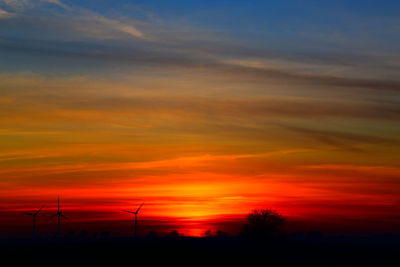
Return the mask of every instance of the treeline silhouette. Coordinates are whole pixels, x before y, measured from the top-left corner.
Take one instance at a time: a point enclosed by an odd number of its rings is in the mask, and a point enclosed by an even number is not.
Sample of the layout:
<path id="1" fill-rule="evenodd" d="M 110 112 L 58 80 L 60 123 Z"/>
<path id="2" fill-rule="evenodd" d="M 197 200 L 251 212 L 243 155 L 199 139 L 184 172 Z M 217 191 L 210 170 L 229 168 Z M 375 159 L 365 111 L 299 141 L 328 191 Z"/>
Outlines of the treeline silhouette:
<path id="1" fill-rule="evenodd" d="M 282 215 L 275 210 L 271 209 L 254 209 L 247 216 L 247 223 L 242 228 L 239 234 L 240 237 L 257 240 L 275 239 L 281 237 L 283 233 L 282 228 L 286 220 Z M 57 212 L 47 219 L 49 220 L 57 218 L 57 223 L 56 232 L 54 237 L 73 238 L 109 238 L 112 234 L 108 231 L 103 231 L 100 233 L 89 234 L 88 230 L 81 230 L 78 235 L 73 231 L 68 231 L 63 237 L 61 234 L 61 219 L 70 220 L 61 210 L 60 199 L 58 196 L 57 203 Z M 185 236 L 177 230 L 173 230 L 167 233 L 160 233 L 154 230 L 141 237 L 156 238 L 164 237 L 171 238 L 177 238 Z M 21 213 L 32 217 L 32 238 L 38 238 L 37 231 L 37 217 L 42 210 L 44 206 L 43 204 L 39 209 L 33 212 L 23 212 Z M 137 237 L 138 216 L 137 216 L 144 203 L 141 203 L 135 211 L 123 211 L 134 215 L 133 223 L 133 236 Z M 203 237 L 227 237 L 231 234 L 222 230 L 213 231 L 208 230 L 203 233 Z"/>
<path id="2" fill-rule="evenodd" d="M 71 232 L 61 237 L 55 237 L 19 240 L 15 239 L 0 239 L 0 258 L 5 262 L 12 258 L 13 265 L 32 264 L 32 260 L 42 256 L 44 262 L 72 265 L 124 265 L 133 261 L 144 261 L 146 265 L 161 264 L 187 265 L 198 264 L 232 264 L 273 266 L 396 266 L 400 249 L 398 239 L 388 242 L 366 242 L 362 239 L 352 240 L 330 239 L 315 231 L 300 235 L 290 234 L 285 231 L 286 218 L 274 209 L 258 209 L 250 212 L 247 216 L 247 220 L 238 234 L 232 235 L 221 230 L 213 231 L 205 231 L 203 237 L 196 237 L 184 236 L 176 230 L 163 234 L 153 231 L 140 236 L 113 237 L 110 232 L 103 232 L 99 234 L 94 234 L 84 229 L 76 234 Z"/>
<path id="3" fill-rule="evenodd" d="M 259 240 L 275 238 L 276 239 L 282 232 L 282 227 L 286 220 L 282 215 L 275 210 L 271 209 L 254 209 L 247 216 L 247 223 L 241 228 L 240 236 L 251 239 L 255 239 Z M 61 219 L 69 221 L 70 219 L 64 213 L 61 208 L 60 196 L 57 197 L 57 211 L 48 218 L 48 221 L 57 217 L 57 226 L 55 236 L 57 237 L 61 237 Z M 31 231 L 33 239 L 37 238 L 37 218 L 45 206 L 44 204 L 40 208 L 32 212 L 21 212 L 21 213 L 32 217 L 32 227 Z M 138 215 L 140 211 L 145 203 L 143 202 L 133 211 L 124 210 L 122 211 L 133 215 L 133 236 L 137 238 L 138 232 Z M 210 230 L 208 230 L 204 233 L 204 237 L 210 237 L 214 236 L 219 237 L 225 237 L 229 235 L 228 233 L 221 230 L 219 230 L 214 233 Z M 163 236 L 175 238 L 182 236 L 176 229 Z M 147 233 L 147 237 L 160 237 L 160 234 L 154 231 Z M 79 235 L 79 238 L 88 237 L 88 231 L 82 230 Z M 72 238 L 77 236 L 74 232 L 69 232 L 64 237 Z M 101 233 L 101 237 L 105 238 L 110 236 L 109 232 L 106 231 Z M 98 233 L 94 235 L 97 237 Z"/>

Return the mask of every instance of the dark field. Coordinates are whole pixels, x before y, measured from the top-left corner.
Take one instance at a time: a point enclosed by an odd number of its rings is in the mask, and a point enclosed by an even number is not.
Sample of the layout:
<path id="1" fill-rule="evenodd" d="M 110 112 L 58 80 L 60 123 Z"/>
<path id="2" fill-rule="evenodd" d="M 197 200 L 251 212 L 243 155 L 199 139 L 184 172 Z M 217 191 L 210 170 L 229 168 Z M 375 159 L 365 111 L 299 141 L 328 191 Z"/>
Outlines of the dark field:
<path id="1" fill-rule="evenodd" d="M 85 238 L 56 238 L 35 240 L 21 239 L 4 239 L 0 241 L 1 257 L 4 261 L 12 260 L 13 264 L 8 266 L 16 266 L 22 264 L 38 265 L 59 264 L 72 266 L 102 264 L 118 266 L 132 265 L 175 264 L 184 265 L 213 264 L 234 264 L 238 263 L 243 266 L 399 266 L 400 244 L 398 236 L 387 236 L 383 237 L 365 239 L 359 238 L 346 238 L 332 237 L 328 238 L 314 237 L 309 238 L 295 237 L 284 238 L 277 240 L 266 240 L 262 241 L 248 240 L 236 237 L 213 237 L 203 238 L 181 237 L 113 238 L 109 237 Z"/>

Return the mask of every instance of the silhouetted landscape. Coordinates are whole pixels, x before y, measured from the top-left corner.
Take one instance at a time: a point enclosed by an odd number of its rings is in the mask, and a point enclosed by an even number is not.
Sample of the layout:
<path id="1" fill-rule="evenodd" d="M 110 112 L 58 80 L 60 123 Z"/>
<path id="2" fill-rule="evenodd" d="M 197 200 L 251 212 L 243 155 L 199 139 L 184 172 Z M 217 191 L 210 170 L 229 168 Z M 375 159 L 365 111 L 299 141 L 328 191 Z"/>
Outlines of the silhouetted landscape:
<path id="1" fill-rule="evenodd" d="M 285 218 L 274 210 L 273 209 L 255 210 L 248 214 L 246 223 L 239 234 L 233 235 L 223 231 L 206 231 L 203 237 L 196 237 L 184 236 L 175 230 L 162 234 L 154 231 L 138 236 L 117 237 L 108 232 L 94 233 L 84 229 L 77 233 L 71 232 L 58 237 L 6 238 L 0 239 L 0 254 L 3 259 L 12 259 L 14 263 L 29 263 L 34 259 L 41 258 L 48 262 L 60 261 L 64 264 L 126 264 L 129 258 L 137 258 L 149 264 L 157 264 L 160 260 L 165 264 L 187 264 L 188 259 L 205 264 L 209 263 L 230 264 L 240 263 L 247 264 L 261 264 L 267 266 L 301 265 L 308 266 L 395 266 L 400 252 L 400 235 L 385 235 L 355 236 L 325 235 L 320 232 L 305 232 L 287 233 L 282 228 L 286 222 Z"/>

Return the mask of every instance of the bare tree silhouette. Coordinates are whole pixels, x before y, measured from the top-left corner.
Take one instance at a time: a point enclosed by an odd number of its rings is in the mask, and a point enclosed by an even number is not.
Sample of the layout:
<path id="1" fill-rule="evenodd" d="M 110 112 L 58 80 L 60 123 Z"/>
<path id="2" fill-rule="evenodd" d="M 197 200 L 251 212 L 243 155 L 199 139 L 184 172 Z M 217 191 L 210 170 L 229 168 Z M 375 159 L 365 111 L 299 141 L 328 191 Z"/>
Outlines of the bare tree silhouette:
<path id="1" fill-rule="evenodd" d="M 276 211 L 272 209 L 256 209 L 247 215 L 247 224 L 244 225 L 242 231 L 242 235 L 246 237 L 257 239 L 268 239 L 274 237 L 281 232 L 283 226 L 286 220 L 281 214 Z"/>

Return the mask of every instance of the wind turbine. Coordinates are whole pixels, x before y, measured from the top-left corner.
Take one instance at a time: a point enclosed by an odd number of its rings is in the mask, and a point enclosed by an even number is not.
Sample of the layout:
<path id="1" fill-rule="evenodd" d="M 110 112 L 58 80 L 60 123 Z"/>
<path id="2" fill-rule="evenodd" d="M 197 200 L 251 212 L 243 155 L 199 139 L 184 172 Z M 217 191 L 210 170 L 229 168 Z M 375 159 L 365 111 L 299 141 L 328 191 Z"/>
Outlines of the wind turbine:
<path id="1" fill-rule="evenodd" d="M 63 218 L 67 220 L 69 220 L 62 212 L 60 206 L 60 198 L 58 195 L 58 201 L 57 212 L 55 214 L 50 217 L 50 219 L 54 219 L 52 218 L 57 217 L 57 236 L 59 236 L 61 232 L 61 218 Z"/>
<path id="2" fill-rule="evenodd" d="M 137 225 L 138 219 L 137 221 L 137 216 L 140 210 L 144 204 L 143 202 L 137 209 L 136 211 L 124 211 L 128 213 L 134 214 L 134 235 L 136 238 L 137 232 Z"/>
<path id="3" fill-rule="evenodd" d="M 32 237 L 35 237 L 36 235 L 36 218 L 37 216 L 40 212 L 44 206 L 43 204 L 39 209 L 34 212 L 21 212 L 26 215 L 32 216 Z"/>

